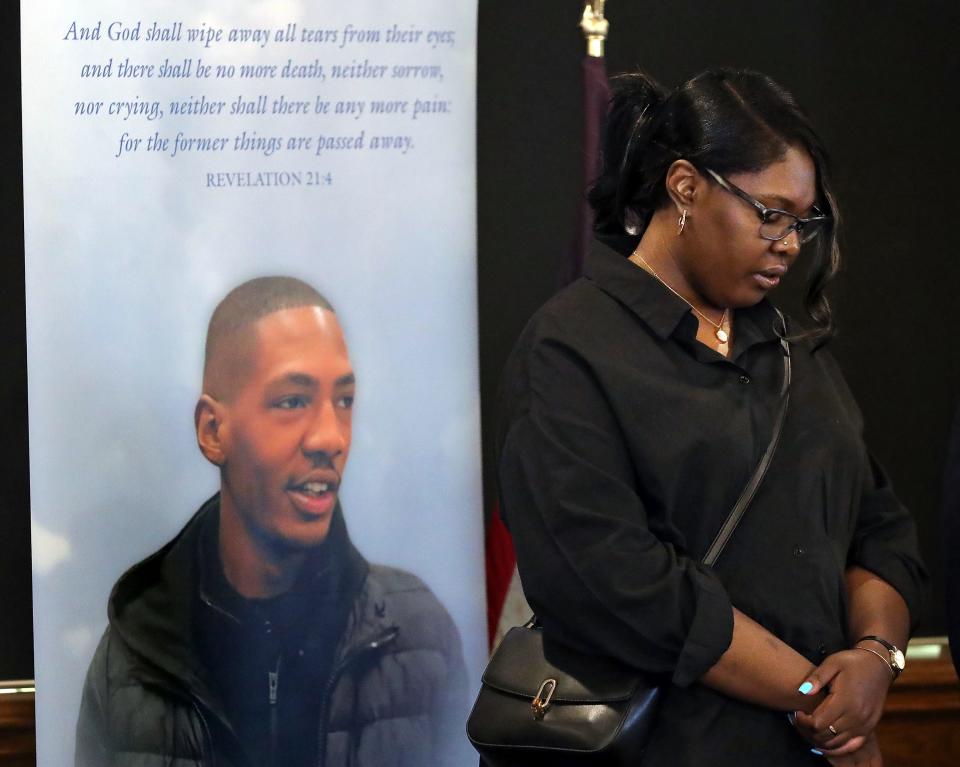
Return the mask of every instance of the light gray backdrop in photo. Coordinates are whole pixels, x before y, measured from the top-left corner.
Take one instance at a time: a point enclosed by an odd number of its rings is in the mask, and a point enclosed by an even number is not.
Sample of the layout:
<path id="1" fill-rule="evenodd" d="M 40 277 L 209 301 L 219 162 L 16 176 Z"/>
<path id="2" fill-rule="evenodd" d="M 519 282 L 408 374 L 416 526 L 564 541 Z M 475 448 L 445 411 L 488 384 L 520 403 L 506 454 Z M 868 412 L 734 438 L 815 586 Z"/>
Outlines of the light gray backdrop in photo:
<path id="1" fill-rule="evenodd" d="M 358 378 L 353 443 L 341 497 L 351 535 L 367 559 L 402 567 L 422 576 L 455 618 L 475 687 L 486 655 L 477 371 L 474 125 L 476 3 L 471 0 L 404 0 L 346 3 L 193 1 L 38 0 L 22 7 L 24 178 L 38 756 L 41 767 L 70 764 L 83 675 L 105 624 L 108 592 L 122 571 L 168 541 L 218 485 L 218 474 L 197 451 L 191 414 L 200 388 L 204 331 L 215 302 L 239 282 L 263 274 L 288 274 L 305 279 L 331 298 L 343 325 Z M 260 95 L 310 103 L 310 114 L 228 114 L 234 101 L 258 104 Z M 291 23 L 302 29 L 338 29 L 338 42 L 277 42 L 273 36 Z M 224 150 L 170 153 L 178 133 L 184 138 L 228 136 Z M 196 103 L 200 97 L 227 102 L 222 114 L 170 114 L 170 101 Z M 236 135 L 283 138 L 283 149 L 234 149 Z M 319 136 L 356 138 L 363 132 L 363 148 L 314 150 Z M 224 29 L 221 41 L 186 41 L 186 27 Z M 233 29 L 269 29 L 269 42 L 226 39 Z M 158 32 L 183 22 L 180 41 L 146 39 L 156 20 Z M 274 77 L 240 77 L 241 65 L 279 65 Z M 406 112 L 370 114 L 371 101 L 406 102 Z M 169 69 L 190 60 L 190 78 L 160 77 L 165 60 Z M 418 40 L 386 40 L 395 23 L 399 31 L 423 31 Z M 139 104 L 155 101 L 165 114 L 152 120 Z M 286 62 L 303 67 L 304 78 L 282 77 Z M 310 149 L 288 149 L 289 137 L 311 138 Z M 156 134 L 172 141 L 165 151 L 146 148 Z M 363 114 L 335 108 L 346 101 L 365 102 Z M 125 67 L 120 63 L 155 65 L 152 76 Z M 78 38 L 99 27 L 99 40 L 73 40 L 72 23 Z M 120 153 L 124 133 L 140 146 Z M 313 112 L 318 98 L 331 104 L 326 115 Z M 196 77 L 198 64 L 215 67 L 207 78 Z M 380 30 L 379 42 L 359 35 L 362 30 Z M 372 137 L 390 138 L 387 148 L 372 146 Z M 317 78 L 314 62 L 324 65 L 327 79 Z M 349 24 L 356 32 L 342 48 Z"/>

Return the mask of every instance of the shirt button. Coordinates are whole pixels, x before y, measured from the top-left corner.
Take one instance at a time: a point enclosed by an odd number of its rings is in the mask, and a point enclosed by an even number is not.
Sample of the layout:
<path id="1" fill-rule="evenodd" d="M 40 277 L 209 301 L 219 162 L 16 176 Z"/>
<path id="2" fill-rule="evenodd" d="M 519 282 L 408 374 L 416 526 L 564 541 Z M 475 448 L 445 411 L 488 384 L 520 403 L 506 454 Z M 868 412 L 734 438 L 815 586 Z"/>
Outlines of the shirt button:
<path id="1" fill-rule="evenodd" d="M 806 553 L 804 548 L 798 545 L 793 548 L 793 555 L 796 557 L 802 557 Z"/>
<path id="2" fill-rule="evenodd" d="M 749 384 L 751 381 L 750 377 L 746 375 L 741 375 L 739 378 L 740 383 L 743 384 Z"/>
<path id="3" fill-rule="evenodd" d="M 826 656 L 827 654 L 827 647 L 823 644 L 821 643 L 818 647 L 818 653 L 822 656 Z"/>

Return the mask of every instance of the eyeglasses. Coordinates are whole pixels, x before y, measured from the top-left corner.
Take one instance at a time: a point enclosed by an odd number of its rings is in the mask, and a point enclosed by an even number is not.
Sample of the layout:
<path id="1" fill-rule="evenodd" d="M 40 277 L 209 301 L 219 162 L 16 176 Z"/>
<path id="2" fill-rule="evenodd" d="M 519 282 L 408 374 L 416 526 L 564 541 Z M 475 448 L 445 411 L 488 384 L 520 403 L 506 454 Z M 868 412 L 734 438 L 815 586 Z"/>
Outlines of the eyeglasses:
<path id="1" fill-rule="evenodd" d="M 709 168 L 703 169 L 726 191 L 738 197 L 755 208 L 760 219 L 759 235 L 765 240 L 776 241 L 788 237 L 791 231 L 796 231 L 800 244 L 805 244 L 813 239 L 829 226 L 831 217 L 822 213 L 817 207 L 813 205 L 814 217 L 802 218 L 782 209 L 769 208 Z"/>

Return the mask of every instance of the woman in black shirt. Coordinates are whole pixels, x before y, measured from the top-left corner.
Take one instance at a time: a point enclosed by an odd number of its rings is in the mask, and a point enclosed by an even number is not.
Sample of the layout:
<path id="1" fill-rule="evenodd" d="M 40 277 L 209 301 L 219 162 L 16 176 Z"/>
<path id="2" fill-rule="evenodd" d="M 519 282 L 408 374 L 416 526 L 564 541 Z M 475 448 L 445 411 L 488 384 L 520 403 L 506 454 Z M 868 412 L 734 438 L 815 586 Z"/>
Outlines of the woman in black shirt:
<path id="1" fill-rule="evenodd" d="M 547 633 L 581 651 L 606 655 L 668 680 L 656 728 L 642 767 L 725 765 L 880 765 L 874 732 L 925 581 L 912 520 L 863 444 L 861 415 L 834 362 L 821 346 L 833 330 L 824 288 L 838 267 L 837 216 L 821 142 L 791 96 L 763 74 L 711 69 L 668 94 L 641 73 L 618 78 L 610 108 L 601 175 L 591 193 L 598 237 L 582 277 L 537 312 L 516 345 L 504 377 L 505 426 L 498 469 L 503 507 L 513 535 L 524 591 Z M 763 483 L 719 561 L 712 569 L 698 563 L 767 448 L 780 400 L 782 365 L 779 319 L 766 297 L 802 252 L 812 263 L 806 302 L 812 329 L 790 328 L 793 369 L 790 404 L 780 443 Z"/>

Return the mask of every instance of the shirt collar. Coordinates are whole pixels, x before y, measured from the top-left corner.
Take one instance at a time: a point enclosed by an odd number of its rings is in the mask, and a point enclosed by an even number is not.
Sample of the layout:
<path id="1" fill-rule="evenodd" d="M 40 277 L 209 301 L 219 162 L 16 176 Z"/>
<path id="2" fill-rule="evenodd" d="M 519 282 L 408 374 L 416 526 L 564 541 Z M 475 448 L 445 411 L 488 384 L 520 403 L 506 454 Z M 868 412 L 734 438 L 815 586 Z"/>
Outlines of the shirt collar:
<path id="1" fill-rule="evenodd" d="M 665 285 L 652 275 L 628 260 L 627 254 L 595 239 L 586 260 L 584 274 L 602 290 L 624 305 L 648 325 L 660 339 L 665 340 L 675 333 L 685 318 L 692 315 L 689 304 L 670 291 Z M 734 339 L 735 353 L 754 344 L 779 339 L 776 328 L 779 324 L 776 311 L 765 297 L 756 305 L 737 310 Z"/>

